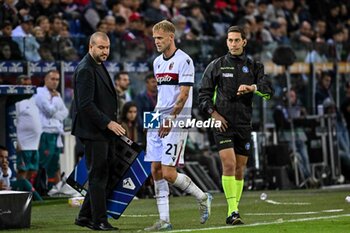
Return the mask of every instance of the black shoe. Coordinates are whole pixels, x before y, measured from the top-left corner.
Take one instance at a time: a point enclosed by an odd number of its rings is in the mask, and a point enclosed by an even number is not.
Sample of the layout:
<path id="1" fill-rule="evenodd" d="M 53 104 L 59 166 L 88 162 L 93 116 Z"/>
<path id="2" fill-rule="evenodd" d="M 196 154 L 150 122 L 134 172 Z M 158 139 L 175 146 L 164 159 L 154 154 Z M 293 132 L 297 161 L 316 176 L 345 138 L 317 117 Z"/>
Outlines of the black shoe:
<path id="1" fill-rule="evenodd" d="M 82 227 L 87 227 L 91 229 L 93 229 L 93 221 L 92 223 L 91 219 L 84 217 L 79 217 L 81 218 L 76 218 L 74 224 Z"/>
<path id="2" fill-rule="evenodd" d="M 93 228 L 94 230 L 107 231 L 118 230 L 118 228 L 112 226 L 110 223 L 106 222 L 101 222 L 103 223 L 95 224 L 94 223 Z"/>
<path id="3" fill-rule="evenodd" d="M 237 225 L 244 224 L 238 212 L 232 212 L 231 215 L 226 218 L 226 224 L 233 225 Z"/>

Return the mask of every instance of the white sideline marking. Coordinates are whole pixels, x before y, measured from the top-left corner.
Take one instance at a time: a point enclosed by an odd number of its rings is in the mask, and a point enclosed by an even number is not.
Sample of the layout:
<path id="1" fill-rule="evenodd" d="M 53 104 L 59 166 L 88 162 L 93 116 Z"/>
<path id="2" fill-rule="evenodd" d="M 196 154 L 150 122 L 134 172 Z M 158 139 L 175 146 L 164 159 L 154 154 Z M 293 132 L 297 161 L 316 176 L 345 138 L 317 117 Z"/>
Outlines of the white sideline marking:
<path id="1" fill-rule="evenodd" d="M 284 223 L 295 222 L 301 222 L 317 220 L 325 219 L 346 217 L 350 217 L 350 214 L 344 214 L 340 215 L 326 216 L 318 217 L 304 218 L 287 220 L 279 219 L 275 221 L 271 222 L 264 222 L 248 224 L 243 225 L 229 226 L 215 227 L 192 229 L 187 229 L 168 231 L 169 232 L 182 232 L 201 231 L 213 230 L 226 229 L 247 227 L 258 226 L 271 225 Z"/>
<path id="2" fill-rule="evenodd" d="M 343 209 L 329 209 L 331 210 L 326 210 L 307 212 L 299 212 L 281 213 L 268 213 L 270 215 L 276 216 L 279 215 L 306 215 L 311 214 L 328 213 L 341 212 L 345 210 Z M 120 217 L 138 218 L 155 217 L 160 216 L 157 214 L 153 214 L 141 215 L 143 214 L 135 215 L 124 215 L 124 214 Z M 257 216 L 262 216 L 267 214 L 267 213 L 244 213 L 244 215 Z"/>
<path id="3" fill-rule="evenodd" d="M 268 213 L 269 216 L 270 215 L 302 215 L 316 214 L 323 213 L 328 213 L 341 212 L 345 210 L 341 209 L 332 209 L 330 210 L 313 211 L 307 212 L 299 212 L 281 213 Z M 257 216 L 263 216 L 267 214 L 267 213 L 244 213 L 244 215 Z"/>
<path id="4" fill-rule="evenodd" d="M 309 205 L 312 203 L 298 202 L 279 202 L 267 199 L 268 200 L 265 200 L 267 203 L 277 205 Z"/>
<path id="5" fill-rule="evenodd" d="M 143 214 L 137 215 L 124 215 L 123 213 L 122 217 L 138 218 L 141 217 L 143 218 L 148 217 L 155 217 L 159 216 L 159 214 L 155 214 L 141 215 Z"/>

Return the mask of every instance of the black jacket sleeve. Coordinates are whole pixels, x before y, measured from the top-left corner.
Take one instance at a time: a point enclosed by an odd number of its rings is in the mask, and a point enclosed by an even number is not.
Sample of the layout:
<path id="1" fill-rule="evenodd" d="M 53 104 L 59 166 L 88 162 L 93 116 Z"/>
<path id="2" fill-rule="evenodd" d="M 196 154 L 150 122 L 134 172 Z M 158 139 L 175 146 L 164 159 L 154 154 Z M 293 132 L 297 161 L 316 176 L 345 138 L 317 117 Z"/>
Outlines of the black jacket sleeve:
<path id="1" fill-rule="evenodd" d="M 216 86 L 215 67 L 215 63 L 216 59 L 208 65 L 203 74 L 199 90 L 198 103 L 199 101 L 199 108 L 202 112 L 207 113 L 210 108 L 215 109 L 214 105 L 215 105 L 214 101 L 216 94 Z"/>
<path id="2" fill-rule="evenodd" d="M 266 100 L 268 100 L 272 97 L 274 92 L 270 81 L 269 80 L 267 76 L 264 72 L 264 66 L 260 62 L 256 62 L 255 73 L 257 89 L 258 90 L 254 93 L 256 94 L 259 96 L 260 96 Z"/>

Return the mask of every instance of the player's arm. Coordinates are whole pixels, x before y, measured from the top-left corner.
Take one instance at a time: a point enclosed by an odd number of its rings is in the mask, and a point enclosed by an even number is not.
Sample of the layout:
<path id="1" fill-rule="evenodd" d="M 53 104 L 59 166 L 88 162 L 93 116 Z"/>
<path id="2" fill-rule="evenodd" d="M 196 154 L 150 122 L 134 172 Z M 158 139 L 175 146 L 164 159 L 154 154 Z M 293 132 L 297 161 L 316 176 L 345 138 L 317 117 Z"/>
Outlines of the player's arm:
<path id="1" fill-rule="evenodd" d="M 174 107 L 171 113 L 171 116 L 175 118 L 182 110 L 188 98 L 191 86 L 180 86 L 180 93 L 177 99 Z"/>
<path id="2" fill-rule="evenodd" d="M 189 95 L 190 89 L 193 86 L 187 86 L 184 85 L 180 86 L 180 93 L 177 99 L 174 107 L 170 115 L 166 121 L 164 127 L 162 124 L 159 130 L 159 136 L 162 138 L 169 134 L 169 133 L 171 130 L 171 121 L 177 117 L 177 116 L 182 110 L 187 100 Z"/>

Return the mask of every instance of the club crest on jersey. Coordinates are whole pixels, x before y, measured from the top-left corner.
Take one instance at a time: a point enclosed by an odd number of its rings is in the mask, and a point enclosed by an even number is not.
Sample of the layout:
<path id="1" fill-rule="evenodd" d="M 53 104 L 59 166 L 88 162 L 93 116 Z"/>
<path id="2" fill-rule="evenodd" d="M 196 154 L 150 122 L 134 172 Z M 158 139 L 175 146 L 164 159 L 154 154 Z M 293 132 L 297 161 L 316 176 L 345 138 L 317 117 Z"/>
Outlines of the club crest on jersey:
<path id="1" fill-rule="evenodd" d="M 248 73 L 249 71 L 249 70 L 247 66 L 243 66 L 242 69 L 243 73 Z"/>
<path id="2" fill-rule="evenodd" d="M 169 70 L 173 70 L 172 69 L 174 65 L 174 62 L 171 62 L 169 66 Z"/>

